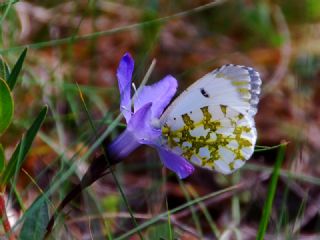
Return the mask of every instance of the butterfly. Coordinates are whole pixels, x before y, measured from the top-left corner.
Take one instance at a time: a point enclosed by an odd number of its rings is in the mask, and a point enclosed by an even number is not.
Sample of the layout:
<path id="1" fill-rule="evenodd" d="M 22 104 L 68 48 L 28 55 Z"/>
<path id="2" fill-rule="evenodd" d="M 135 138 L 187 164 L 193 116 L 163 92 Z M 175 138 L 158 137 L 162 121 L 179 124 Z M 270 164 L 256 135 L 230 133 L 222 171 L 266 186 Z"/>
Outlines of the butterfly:
<path id="1" fill-rule="evenodd" d="M 168 107 L 160 118 L 160 122 L 162 134 L 162 145 L 196 165 L 223 173 L 228 175 L 243 166 L 253 153 L 257 137 L 257 133 L 255 125 L 254 117 L 257 112 L 257 108 L 261 86 L 261 81 L 259 73 L 252 68 L 239 65 L 227 64 L 209 73 L 194 83 L 175 99 L 172 104 Z"/>

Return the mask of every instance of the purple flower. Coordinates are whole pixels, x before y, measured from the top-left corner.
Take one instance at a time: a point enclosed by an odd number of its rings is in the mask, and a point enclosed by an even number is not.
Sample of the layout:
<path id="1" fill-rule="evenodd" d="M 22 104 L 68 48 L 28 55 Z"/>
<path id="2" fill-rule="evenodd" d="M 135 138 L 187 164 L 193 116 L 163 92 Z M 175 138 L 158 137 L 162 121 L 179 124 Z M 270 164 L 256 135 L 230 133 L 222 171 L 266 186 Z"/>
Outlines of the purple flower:
<path id="1" fill-rule="evenodd" d="M 121 99 L 120 110 L 126 119 L 127 127 L 124 132 L 109 145 L 108 150 L 111 157 L 119 159 L 123 158 L 127 156 L 138 147 L 143 144 L 149 145 L 157 150 L 160 156 L 162 163 L 168 168 L 176 173 L 180 178 L 184 178 L 188 176 L 193 172 L 194 168 L 187 160 L 161 145 L 161 125 L 159 119 L 165 108 L 169 104 L 177 89 L 177 82 L 175 78 L 169 75 L 164 78 L 160 81 L 150 86 L 144 86 L 139 89 L 138 90 L 132 102 L 131 95 L 132 75 L 134 67 L 134 62 L 129 53 L 126 53 L 121 60 L 117 71 L 117 75 Z"/>

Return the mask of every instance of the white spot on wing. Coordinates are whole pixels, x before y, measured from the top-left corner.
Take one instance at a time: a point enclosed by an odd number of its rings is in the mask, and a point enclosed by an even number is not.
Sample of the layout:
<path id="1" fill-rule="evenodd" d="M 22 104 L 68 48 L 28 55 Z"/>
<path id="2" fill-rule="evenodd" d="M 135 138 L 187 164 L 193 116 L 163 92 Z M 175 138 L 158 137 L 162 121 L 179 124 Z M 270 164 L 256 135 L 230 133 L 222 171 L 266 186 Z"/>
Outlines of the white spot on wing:
<path id="1" fill-rule="evenodd" d="M 192 144 L 189 142 L 183 142 L 182 145 L 182 147 L 186 148 L 191 147 L 192 147 Z"/>
<path id="2" fill-rule="evenodd" d="M 212 141 L 216 141 L 217 137 L 216 133 L 215 132 L 211 132 L 210 135 L 210 140 Z"/>
<path id="3" fill-rule="evenodd" d="M 179 129 L 183 128 L 184 124 L 185 125 L 181 116 L 176 116 L 169 118 L 167 122 L 167 125 L 172 129 L 170 130 L 175 131 Z"/>
<path id="4" fill-rule="evenodd" d="M 217 120 L 225 118 L 223 112 L 221 110 L 220 105 L 209 105 L 209 106 L 208 110 L 214 120 Z"/>
<path id="5" fill-rule="evenodd" d="M 202 121 L 203 117 L 203 116 L 202 112 L 198 109 L 195 111 L 190 111 L 188 114 L 191 119 L 192 120 L 197 123 L 198 122 Z"/>
<path id="6" fill-rule="evenodd" d="M 215 162 L 214 160 L 214 165 L 216 170 L 225 174 L 229 174 L 231 173 L 231 169 L 230 168 L 226 162 L 222 160 L 216 160 Z"/>
<path id="7" fill-rule="evenodd" d="M 230 141 L 230 142 L 227 146 L 233 149 L 239 148 L 238 147 L 239 145 L 237 141 L 235 140 L 234 140 Z"/>
<path id="8" fill-rule="evenodd" d="M 220 147 L 219 149 L 219 153 L 221 157 L 222 160 L 228 164 L 232 162 L 234 160 L 235 156 L 233 152 L 232 152 L 228 149 L 224 147 Z"/>
<path id="9" fill-rule="evenodd" d="M 241 150 L 241 151 L 243 155 L 246 159 L 250 158 L 253 153 L 254 150 L 253 147 L 243 147 Z"/>
<path id="10" fill-rule="evenodd" d="M 222 126 L 221 128 L 217 129 L 217 130 L 216 132 L 221 134 L 228 135 L 233 135 L 234 128 L 226 127 Z"/>
<path id="11" fill-rule="evenodd" d="M 191 130 L 190 131 L 191 136 L 198 137 L 202 136 L 206 136 L 209 131 L 209 129 L 204 129 L 204 128 L 201 124 L 201 126 L 195 128 Z"/>
<path id="12" fill-rule="evenodd" d="M 208 149 L 208 147 L 203 147 L 199 149 L 199 156 L 203 158 L 210 158 L 210 153 Z"/>
<path id="13" fill-rule="evenodd" d="M 243 166 L 245 162 L 241 160 L 235 160 L 234 163 L 234 168 L 237 169 Z"/>

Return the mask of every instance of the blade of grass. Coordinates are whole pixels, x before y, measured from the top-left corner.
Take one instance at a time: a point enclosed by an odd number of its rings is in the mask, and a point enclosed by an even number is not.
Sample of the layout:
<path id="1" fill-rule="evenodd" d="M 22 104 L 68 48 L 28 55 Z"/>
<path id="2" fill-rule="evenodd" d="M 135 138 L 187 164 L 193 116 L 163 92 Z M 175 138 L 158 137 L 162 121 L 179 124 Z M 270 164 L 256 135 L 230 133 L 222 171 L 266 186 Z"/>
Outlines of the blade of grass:
<path id="1" fill-rule="evenodd" d="M 284 177 L 301 181 L 317 185 L 320 185 L 320 178 L 318 177 L 308 175 L 290 171 L 288 170 L 281 170 L 280 175 Z M 243 170 L 270 172 L 271 173 L 272 172 L 272 168 L 261 165 L 249 163 L 245 163 L 247 164 L 243 167 Z"/>
<path id="2" fill-rule="evenodd" d="M 0 172 L 1 174 L 4 169 L 5 165 L 5 157 L 4 150 L 2 144 L 0 144 Z"/>
<path id="3" fill-rule="evenodd" d="M 200 220 L 196 213 L 196 212 L 193 205 L 190 205 L 190 209 L 192 217 L 193 220 L 197 231 L 201 237 L 202 240 L 203 238 L 203 232 L 202 232 Z M 184 195 L 187 200 L 187 202 L 189 202 L 191 201 L 191 197 L 184 184 L 181 180 L 182 179 L 177 178 L 179 182 L 179 184 L 182 190 Z"/>
<path id="4" fill-rule="evenodd" d="M 68 177 L 72 175 L 76 168 L 80 163 L 84 161 L 91 156 L 94 151 L 101 145 L 106 137 L 110 135 L 113 130 L 117 127 L 122 117 L 122 114 L 119 114 L 114 120 L 114 121 L 110 123 L 109 127 L 105 130 L 103 132 L 99 137 L 83 155 L 79 157 L 79 161 L 75 162 L 73 162 L 69 168 L 65 171 L 63 175 L 59 176 L 56 181 L 51 184 L 49 189 L 47 190 L 47 194 L 49 195 L 53 193 L 56 190 L 66 181 Z M 75 154 L 75 158 L 80 152 L 80 151 L 84 149 L 84 147 L 77 151 L 78 152 Z"/>
<path id="5" fill-rule="evenodd" d="M 166 197 L 166 206 L 168 214 L 167 215 L 168 222 L 166 223 L 168 223 L 168 227 L 169 239 L 172 240 L 174 239 L 172 231 L 171 223 L 170 212 L 168 205 L 168 202 Z"/>
<path id="6" fill-rule="evenodd" d="M 297 234 L 301 229 L 301 224 L 300 220 L 303 219 L 303 215 L 305 214 L 306 207 L 308 200 L 308 195 L 306 195 L 302 200 L 298 211 L 297 216 L 294 223 L 293 228 L 292 234 L 293 232 L 293 234 Z"/>
<path id="7" fill-rule="evenodd" d="M 240 203 L 239 197 L 238 195 L 234 195 L 233 197 L 232 195 L 231 207 L 232 211 L 232 215 L 233 221 L 235 225 L 234 227 L 237 228 L 240 223 L 241 218 Z M 232 183 L 235 184 L 240 181 L 240 170 L 232 175 Z"/>
<path id="8" fill-rule="evenodd" d="M 13 4 L 17 2 L 18 1 L 12 0 L 9 1 L 5 3 L 3 3 L 0 5 L 0 9 L 1 11 L 4 7 L 5 9 L 3 14 L 0 18 L 0 26 L 3 26 L 3 22 L 6 17 L 11 9 Z M 0 28 L 0 35 L 2 35 L 2 28 Z"/>
<path id="9" fill-rule="evenodd" d="M 9 86 L 11 90 L 12 91 L 15 85 L 18 78 L 20 72 L 22 68 L 23 63 L 25 59 L 27 52 L 27 50 L 29 49 L 25 48 L 19 57 L 10 74 L 7 81 Z"/>
<path id="10" fill-rule="evenodd" d="M 97 32 L 80 36 L 73 36 L 59 39 L 50 41 L 46 41 L 28 45 L 18 46 L 6 49 L 1 49 L 0 54 L 4 54 L 10 52 L 19 50 L 26 47 L 34 49 L 44 48 L 45 47 L 56 46 L 66 44 L 70 42 L 76 42 L 86 40 L 91 40 L 92 38 L 96 38 L 102 36 L 107 36 L 113 34 L 130 30 L 136 28 L 141 28 L 158 23 L 163 23 L 176 18 L 188 16 L 211 8 L 223 3 L 228 0 L 216 0 L 192 9 L 181 12 L 168 16 L 140 23 L 136 23 L 122 27 L 120 27 L 105 31 Z"/>
<path id="11" fill-rule="evenodd" d="M 51 182 L 51 184 L 41 198 L 40 197 L 41 201 L 48 201 L 48 198 L 63 185 L 68 178 L 74 173 L 77 166 L 90 157 L 93 153 L 102 143 L 106 137 L 110 135 L 113 130 L 118 126 L 122 116 L 120 113 L 109 125 L 107 129 L 106 128 L 95 142 L 91 143 L 92 144 L 89 149 L 87 149 L 85 153 L 83 155 L 79 155 L 85 148 L 86 145 L 82 147 L 69 159 L 71 163 L 69 167 L 65 170 L 63 174 L 57 176 L 56 180 Z M 24 218 L 23 217 L 16 221 L 15 228 L 19 227 Z M 37 207 L 38 203 L 34 204 L 32 204 L 32 207 Z M 77 157 L 78 157 L 78 161 L 72 161 Z M 63 155 L 59 157 L 63 157 L 64 153 Z M 62 151 L 57 151 L 60 152 Z"/>
<path id="12" fill-rule="evenodd" d="M 0 4 L 0 11 L 1 9 L 1 8 L 5 7 L 10 4 L 14 4 L 20 1 L 21 0 L 11 0 L 1 3 Z"/>
<path id="13" fill-rule="evenodd" d="M 36 135 L 42 124 L 44 120 L 47 113 L 48 108 L 46 105 L 40 112 L 35 120 L 24 136 L 22 138 L 15 150 L 11 158 L 0 179 L 0 184 L 2 188 L 6 186 L 11 179 L 17 172 L 20 168 L 23 163 Z"/>
<path id="14" fill-rule="evenodd" d="M 0 78 L 1 78 L 7 81 L 8 79 L 8 77 L 10 73 L 9 68 L 5 60 L 0 56 Z"/>
<path id="15" fill-rule="evenodd" d="M 286 146 L 285 145 L 281 145 L 279 149 L 272 175 L 270 183 L 268 189 L 267 199 L 266 200 L 263 209 L 262 217 L 260 222 L 257 236 L 256 240 L 263 240 L 267 229 L 268 224 L 272 209 L 273 202 L 277 186 L 277 184 L 280 173 L 282 163 L 285 157 L 285 150 Z"/>
<path id="16" fill-rule="evenodd" d="M 13 118 L 14 108 L 14 103 L 12 94 L 8 85 L 6 81 L 1 78 L 0 79 L 0 136 L 4 133 L 11 123 Z"/>
<path id="17" fill-rule="evenodd" d="M 289 189 L 286 185 L 286 188 L 285 188 L 282 200 L 282 202 L 280 210 L 279 219 L 278 223 L 276 227 L 276 233 L 279 234 L 281 233 L 282 228 L 286 226 L 288 223 L 288 210 L 287 205 Z"/>
<path id="18" fill-rule="evenodd" d="M 26 210 L 26 208 L 23 202 L 23 200 L 21 196 L 21 192 L 15 187 L 17 186 L 13 186 L 13 192 L 15 196 L 16 200 L 14 203 L 15 204 L 17 204 L 20 208 L 22 212 L 25 212 Z"/>
<path id="19" fill-rule="evenodd" d="M 20 233 L 19 238 L 20 240 L 37 239 L 43 239 L 44 234 L 45 232 L 45 228 L 49 219 L 49 212 L 48 205 L 46 201 L 42 201 L 41 197 L 34 202 L 39 202 L 39 203 L 36 208 L 32 208 L 26 212 L 25 217 L 24 215 L 25 220 Z"/>
<path id="20" fill-rule="evenodd" d="M 237 190 L 240 186 L 241 185 L 237 185 L 215 192 L 214 192 L 190 201 L 175 208 L 170 210 L 170 214 L 173 214 L 178 212 L 193 205 L 203 201 L 217 196 L 230 191 Z M 156 223 L 164 218 L 167 218 L 168 214 L 169 214 L 168 211 L 158 215 L 151 219 L 141 224 L 137 227 L 128 231 L 124 234 L 117 238 L 115 239 L 117 240 L 128 239 L 131 235 L 135 234 L 138 230 L 142 230 Z"/>
<path id="21" fill-rule="evenodd" d="M 217 226 L 214 222 L 214 221 L 211 216 L 209 211 L 208 210 L 206 206 L 203 202 L 200 202 L 198 203 L 210 227 L 212 232 L 218 240 L 221 234 Z M 193 197 L 194 198 L 199 198 L 199 196 L 197 192 L 193 187 L 191 184 L 187 189 Z"/>

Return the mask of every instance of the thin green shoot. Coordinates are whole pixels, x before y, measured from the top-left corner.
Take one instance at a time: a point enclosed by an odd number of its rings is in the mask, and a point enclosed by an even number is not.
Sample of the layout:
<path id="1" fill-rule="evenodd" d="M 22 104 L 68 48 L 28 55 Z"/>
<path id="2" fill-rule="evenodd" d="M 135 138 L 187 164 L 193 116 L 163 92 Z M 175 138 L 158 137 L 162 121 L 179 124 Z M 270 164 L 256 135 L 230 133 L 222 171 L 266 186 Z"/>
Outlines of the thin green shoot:
<path id="1" fill-rule="evenodd" d="M 201 238 L 204 238 L 203 232 L 201 226 L 200 220 L 193 205 L 190 205 L 190 209 L 192 217 L 193 220 L 198 234 L 199 234 Z M 188 203 L 189 202 L 192 200 L 190 195 L 185 186 L 182 180 L 178 178 L 179 184 Z"/>
<path id="2" fill-rule="evenodd" d="M 260 222 L 257 236 L 256 240 L 263 240 L 266 232 L 273 205 L 273 201 L 275 196 L 277 185 L 278 180 L 282 163 L 285 157 L 285 150 L 286 146 L 285 145 L 281 145 L 279 149 L 278 156 L 277 156 L 275 164 L 269 185 L 267 197 L 263 209 L 262 217 Z"/>

